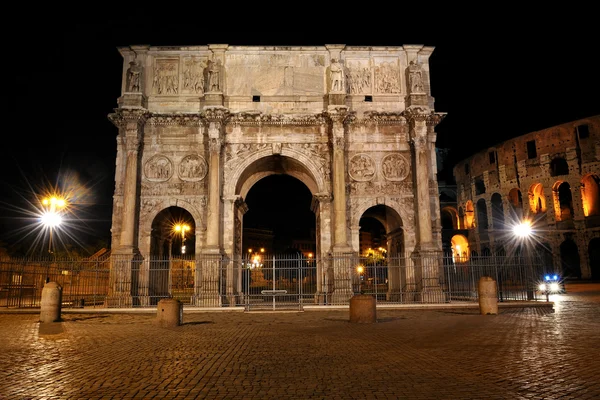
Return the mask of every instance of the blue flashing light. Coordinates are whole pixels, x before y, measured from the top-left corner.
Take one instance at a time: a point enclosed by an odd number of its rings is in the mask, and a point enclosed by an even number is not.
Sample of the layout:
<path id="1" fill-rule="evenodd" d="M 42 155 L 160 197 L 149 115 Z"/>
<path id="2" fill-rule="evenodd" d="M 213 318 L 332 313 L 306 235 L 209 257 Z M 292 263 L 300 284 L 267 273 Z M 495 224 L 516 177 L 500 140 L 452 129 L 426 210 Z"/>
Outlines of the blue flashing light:
<path id="1" fill-rule="evenodd" d="M 545 280 L 550 280 L 550 276 L 548 275 L 546 275 L 545 278 Z"/>
<path id="2" fill-rule="evenodd" d="M 556 275 L 554 275 L 553 279 L 556 280 L 558 280 L 558 276 Z"/>

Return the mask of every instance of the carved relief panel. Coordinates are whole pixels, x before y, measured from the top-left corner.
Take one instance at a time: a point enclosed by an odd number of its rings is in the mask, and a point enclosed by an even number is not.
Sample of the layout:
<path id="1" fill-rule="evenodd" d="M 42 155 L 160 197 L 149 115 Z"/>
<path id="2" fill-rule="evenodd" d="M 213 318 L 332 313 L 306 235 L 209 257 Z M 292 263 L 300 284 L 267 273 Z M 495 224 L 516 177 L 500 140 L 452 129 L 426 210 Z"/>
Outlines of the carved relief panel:
<path id="1" fill-rule="evenodd" d="M 367 181 L 371 180 L 375 176 L 376 170 L 375 162 L 373 160 L 369 155 L 365 154 L 357 154 L 352 157 L 349 164 L 349 175 L 356 181 Z"/>
<path id="2" fill-rule="evenodd" d="M 396 153 L 387 155 L 383 158 L 381 164 L 382 169 L 382 174 L 386 180 L 393 181 L 402 181 L 408 177 L 410 165 L 406 158 L 400 154 Z"/>
<path id="3" fill-rule="evenodd" d="M 383 58 L 376 61 L 376 65 L 374 70 L 375 82 L 375 92 L 383 94 L 392 94 L 401 93 L 400 74 L 400 70 L 397 58 Z"/>
<path id="4" fill-rule="evenodd" d="M 207 66 L 207 60 L 194 57 L 188 57 L 183 59 L 182 88 L 182 94 L 203 94 L 205 83 L 204 71 Z"/>
<path id="5" fill-rule="evenodd" d="M 147 180 L 154 182 L 161 182 L 166 181 L 172 177 L 174 168 L 172 161 L 164 155 L 155 155 L 146 162 L 144 166 L 144 174 Z"/>
<path id="6" fill-rule="evenodd" d="M 202 180 L 206 175 L 208 170 L 208 166 L 206 160 L 201 156 L 197 154 L 191 154 L 184 157 L 183 158 L 178 166 L 177 170 L 179 178 L 185 181 L 189 181 L 193 182 Z"/>
<path id="7" fill-rule="evenodd" d="M 347 85 L 347 92 L 350 94 L 368 94 L 372 93 L 372 70 L 370 66 L 369 60 L 365 59 L 366 60 L 348 60 L 347 63 L 346 79 Z"/>
<path id="8" fill-rule="evenodd" d="M 156 59 L 153 72 L 153 78 L 152 89 L 154 94 L 161 95 L 175 95 L 179 93 L 179 59 Z"/>

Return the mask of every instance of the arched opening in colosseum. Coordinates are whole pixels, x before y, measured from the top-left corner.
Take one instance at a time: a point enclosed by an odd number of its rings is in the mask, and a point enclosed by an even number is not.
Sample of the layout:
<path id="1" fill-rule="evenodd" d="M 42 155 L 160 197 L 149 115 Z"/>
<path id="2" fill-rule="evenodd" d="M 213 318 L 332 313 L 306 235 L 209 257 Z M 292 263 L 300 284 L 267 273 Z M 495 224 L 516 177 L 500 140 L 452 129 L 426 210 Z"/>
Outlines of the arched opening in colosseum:
<path id="1" fill-rule="evenodd" d="M 475 216 L 474 208 L 473 204 L 471 200 L 468 200 L 465 205 L 465 227 L 466 229 L 470 229 L 474 227 L 474 214 Z"/>
<path id="2" fill-rule="evenodd" d="M 514 188 L 509 191 L 508 195 L 508 199 L 510 206 L 511 204 L 513 222 L 520 222 L 523 218 L 523 205 L 521 192 L 518 188 Z"/>
<path id="3" fill-rule="evenodd" d="M 148 274 L 148 293 L 150 304 L 155 306 L 161 298 L 172 297 L 189 301 L 194 291 L 196 240 L 196 223 L 191 213 L 181 207 L 171 206 L 159 212 L 153 220 L 151 227 L 150 258 Z"/>
<path id="4" fill-rule="evenodd" d="M 495 229 L 503 229 L 504 225 L 504 211 L 502 201 L 502 197 L 499 193 L 495 193 L 491 196 L 492 218 L 492 227 Z"/>
<path id="5" fill-rule="evenodd" d="M 573 206 L 572 195 L 570 186 L 568 182 L 560 182 L 555 183 L 553 190 L 553 196 L 554 200 L 555 212 L 558 221 L 562 221 L 571 220 L 573 217 Z"/>
<path id="6" fill-rule="evenodd" d="M 567 162 L 564 158 L 560 157 L 557 157 L 552 160 L 550 164 L 550 175 L 553 177 L 563 175 L 568 175 L 569 173 L 569 167 Z"/>
<path id="7" fill-rule="evenodd" d="M 532 185 L 529 189 L 529 199 L 530 213 L 537 214 L 546 212 L 546 199 L 544 193 L 543 186 L 540 182 Z"/>
<path id="8" fill-rule="evenodd" d="M 456 229 L 460 229 L 459 222 L 458 213 L 455 208 L 450 206 L 442 207 L 441 214 L 441 219 L 442 229 L 449 229 L 447 230 Z"/>
<path id="9" fill-rule="evenodd" d="M 581 183 L 581 189 L 582 203 L 584 214 L 587 218 L 589 216 L 600 215 L 600 181 L 598 175 L 592 174 L 587 174 L 582 178 Z"/>
<path id="10" fill-rule="evenodd" d="M 560 255 L 562 270 L 563 278 L 570 278 L 579 279 L 581 278 L 580 259 L 577 244 L 571 239 L 566 239 L 560 246 Z"/>
<path id="11" fill-rule="evenodd" d="M 479 199 L 477 203 L 477 224 L 478 230 L 480 233 L 484 233 L 489 227 L 488 222 L 487 211 L 487 207 L 486 203 L 484 199 Z"/>
<path id="12" fill-rule="evenodd" d="M 600 238 L 596 237 L 589 241 L 588 250 L 589 263 L 591 270 L 591 280 L 600 280 Z"/>

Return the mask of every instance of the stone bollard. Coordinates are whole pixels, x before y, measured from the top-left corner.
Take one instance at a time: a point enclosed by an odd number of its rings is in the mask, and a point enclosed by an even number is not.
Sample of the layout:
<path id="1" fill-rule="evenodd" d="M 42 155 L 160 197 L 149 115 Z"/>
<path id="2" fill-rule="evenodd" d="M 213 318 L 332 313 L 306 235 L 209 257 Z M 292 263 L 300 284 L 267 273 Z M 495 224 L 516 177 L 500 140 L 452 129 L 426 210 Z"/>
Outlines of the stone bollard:
<path id="1" fill-rule="evenodd" d="M 498 314 L 497 290 L 497 286 L 496 281 L 492 278 L 488 276 L 485 276 L 480 278 L 478 286 L 478 291 L 480 311 L 482 315 L 494 315 Z"/>
<path id="2" fill-rule="evenodd" d="M 59 322 L 61 319 L 62 293 L 62 288 L 57 282 L 47 282 L 42 289 L 41 302 L 40 322 L 45 323 Z"/>
<path id="3" fill-rule="evenodd" d="M 174 327 L 178 326 L 182 324 L 183 316 L 183 304 L 178 300 L 169 298 L 167 299 L 163 299 L 158 302 L 157 317 L 156 321 L 160 326 L 165 327 Z"/>
<path id="4" fill-rule="evenodd" d="M 376 323 L 376 300 L 374 296 L 368 295 L 360 294 L 362 295 L 354 295 L 350 300 L 350 322 L 357 323 Z"/>

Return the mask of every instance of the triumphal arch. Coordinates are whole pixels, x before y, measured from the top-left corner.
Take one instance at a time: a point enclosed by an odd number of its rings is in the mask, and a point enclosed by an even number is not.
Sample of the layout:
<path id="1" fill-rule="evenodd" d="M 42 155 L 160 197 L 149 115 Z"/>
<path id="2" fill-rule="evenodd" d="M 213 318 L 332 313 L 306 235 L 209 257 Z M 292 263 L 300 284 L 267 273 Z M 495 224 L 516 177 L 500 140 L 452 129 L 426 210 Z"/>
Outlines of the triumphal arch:
<path id="1" fill-rule="evenodd" d="M 202 259 L 196 265 L 194 294 L 191 303 L 197 305 L 236 305 L 240 300 L 239 274 L 245 197 L 254 184 L 271 174 L 287 174 L 303 182 L 312 194 L 316 223 L 317 259 L 336 253 L 334 261 L 320 264 L 316 280 L 328 280 L 330 298 L 348 300 L 352 293 L 349 277 L 352 257 L 359 251 L 360 218 L 370 214 L 385 226 L 388 252 L 418 255 L 442 252 L 435 150 L 435 127 L 445 115 L 435 112 L 431 94 L 429 60 L 434 48 L 425 46 L 372 47 L 337 45 L 294 47 L 211 45 L 177 47 L 129 46 L 118 49 L 123 58 L 122 94 L 110 119 L 118 128 L 116 169 L 112 227 L 113 264 L 111 268 L 109 306 L 129 306 L 135 297 L 144 305 L 150 276 L 143 266 L 133 274 L 132 263 L 146 260 L 163 250 L 156 219 L 166 208 L 177 207 L 187 211 L 193 220 L 194 253 Z M 428 291 L 435 291 L 435 281 L 407 276 L 396 285 L 411 286 L 426 301 Z M 322 298 L 318 288 L 314 301 Z"/>

